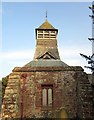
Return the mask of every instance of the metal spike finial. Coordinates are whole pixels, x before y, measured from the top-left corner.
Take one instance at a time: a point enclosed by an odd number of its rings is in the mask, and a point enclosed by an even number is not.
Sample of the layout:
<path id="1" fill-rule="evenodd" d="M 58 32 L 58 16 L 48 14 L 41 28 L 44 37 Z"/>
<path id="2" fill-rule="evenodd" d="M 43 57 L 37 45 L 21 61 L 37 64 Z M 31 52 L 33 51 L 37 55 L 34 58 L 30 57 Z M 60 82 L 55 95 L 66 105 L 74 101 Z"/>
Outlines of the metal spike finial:
<path id="1" fill-rule="evenodd" d="M 46 11 L 46 21 L 47 19 L 47 9 Z"/>

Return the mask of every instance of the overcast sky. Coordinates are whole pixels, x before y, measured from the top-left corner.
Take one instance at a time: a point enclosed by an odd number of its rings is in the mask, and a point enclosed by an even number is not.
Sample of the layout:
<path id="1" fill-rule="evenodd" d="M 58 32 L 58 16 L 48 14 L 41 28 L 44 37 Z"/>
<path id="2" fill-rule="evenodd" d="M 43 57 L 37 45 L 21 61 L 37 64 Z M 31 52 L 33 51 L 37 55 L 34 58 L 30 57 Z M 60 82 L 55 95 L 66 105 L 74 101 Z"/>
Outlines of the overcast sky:
<path id="1" fill-rule="evenodd" d="M 1 54 L 2 58 L 1 65 L 1 72 L 0 79 L 11 73 L 14 67 L 21 67 L 33 59 L 36 44 L 35 33 L 35 28 L 39 27 L 45 20 L 46 10 L 48 11 L 48 20 L 55 28 L 59 30 L 58 37 L 58 47 L 60 55 L 61 60 L 68 64 L 68 65 L 75 66 L 82 66 L 83 68 L 87 65 L 87 61 L 80 56 L 79 53 L 82 53 L 87 55 L 91 55 L 91 43 L 88 39 L 88 37 L 91 37 L 92 33 L 92 22 L 90 18 L 89 19 L 89 14 L 91 14 L 91 12 L 88 8 L 93 3 L 89 2 L 40 2 L 3 2 L 2 5 L 2 11 L 0 8 L 0 14 L 2 14 L 2 49 Z M 86 69 L 85 68 L 85 72 L 90 73 L 90 70 Z"/>

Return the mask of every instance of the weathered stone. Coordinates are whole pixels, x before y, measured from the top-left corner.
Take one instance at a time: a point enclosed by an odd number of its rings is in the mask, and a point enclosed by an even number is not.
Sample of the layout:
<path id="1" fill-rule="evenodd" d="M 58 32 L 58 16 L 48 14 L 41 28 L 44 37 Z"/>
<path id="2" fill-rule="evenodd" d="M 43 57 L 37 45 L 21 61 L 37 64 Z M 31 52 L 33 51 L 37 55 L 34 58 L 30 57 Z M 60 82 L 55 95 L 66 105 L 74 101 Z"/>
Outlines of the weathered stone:
<path id="1" fill-rule="evenodd" d="M 57 39 L 46 38 L 40 39 L 37 38 L 37 43 L 36 50 L 34 58 L 35 59 L 22 67 L 18 67 L 14 68 L 12 72 L 9 76 L 8 83 L 6 88 L 2 106 L 2 118 L 25 118 L 23 117 L 30 118 L 44 118 L 42 117 L 57 118 L 59 117 L 64 118 L 64 117 L 71 118 L 82 118 L 80 119 L 87 118 L 94 118 L 94 114 L 93 100 L 94 100 L 92 91 L 93 91 L 88 79 L 88 75 L 83 71 L 82 67 L 78 66 L 69 66 L 60 60 L 57 47 Z M 54 29 L 42 29 L 42 33 L 49 32 L 49 34 L 54 33 L 54 31 L 56 36 L 58 30 L 54 28 Z M 36 30 L 36 32 L 38 31 L 39 33 L 41 27 L 38 27 L 40 28 Z M 46 103 L 45 101 L 46 106 L 45 107 L 44 102 L 46 98 Z M 41 28 L 46 28 L 44 27 L 46 26 L 43 27 L 44 23 Z M 45 94 L 42 94 L 44 90 Z M 53 28 L 51 25 L 50 28 Z"/>

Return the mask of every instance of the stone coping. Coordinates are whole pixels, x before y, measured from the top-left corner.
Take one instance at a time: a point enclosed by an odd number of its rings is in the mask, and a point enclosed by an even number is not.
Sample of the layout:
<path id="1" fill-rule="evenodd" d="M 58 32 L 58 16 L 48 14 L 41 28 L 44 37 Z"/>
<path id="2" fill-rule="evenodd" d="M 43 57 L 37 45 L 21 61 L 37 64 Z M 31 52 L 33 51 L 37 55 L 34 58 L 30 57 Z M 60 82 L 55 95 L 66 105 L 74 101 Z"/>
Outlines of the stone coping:
<path id="1" fill-rule="evenodd" d="M 84 69 L 80 66 L 68 66 L 66 67 L 16 67 L 11 71 L 14 72 L 32 72 L 41 71 L 39 72 L 43 71 L 41 72 L 46 71 L 48 72 L 53 71 L 84 71 Z"/>

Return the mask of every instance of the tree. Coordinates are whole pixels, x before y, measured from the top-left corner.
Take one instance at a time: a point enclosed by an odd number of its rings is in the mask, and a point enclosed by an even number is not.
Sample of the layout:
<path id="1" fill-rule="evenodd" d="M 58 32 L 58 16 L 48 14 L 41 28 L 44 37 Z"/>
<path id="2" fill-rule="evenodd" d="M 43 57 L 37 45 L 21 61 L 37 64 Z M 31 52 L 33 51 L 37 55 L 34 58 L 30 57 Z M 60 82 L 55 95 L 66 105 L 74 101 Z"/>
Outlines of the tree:
<path id="1" fill-rule="evenodd" d="M 3 78 L 2 79 L 2 100 L 3 102 L 4 93 L 5 95 L 5 90 L 7 86 L 8 80 L 8 76 L 7 76 Z"/>

